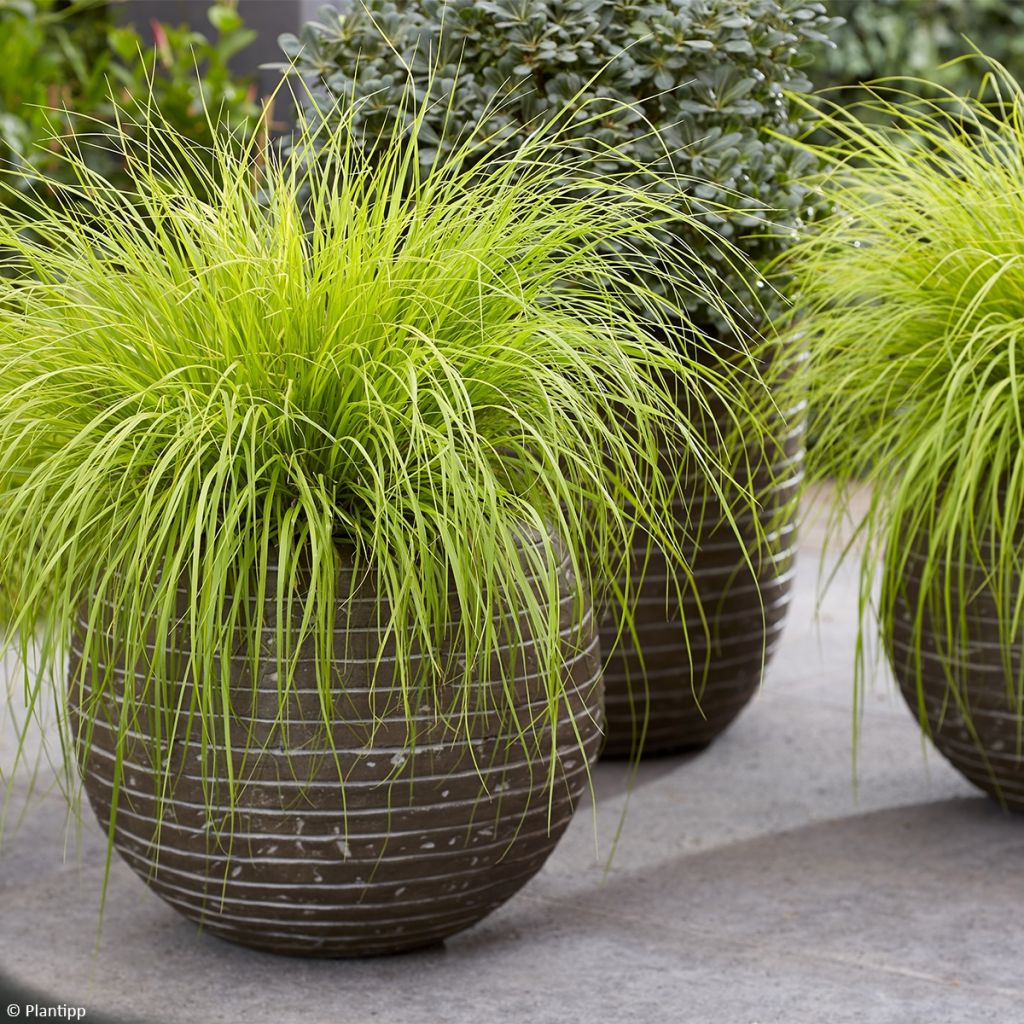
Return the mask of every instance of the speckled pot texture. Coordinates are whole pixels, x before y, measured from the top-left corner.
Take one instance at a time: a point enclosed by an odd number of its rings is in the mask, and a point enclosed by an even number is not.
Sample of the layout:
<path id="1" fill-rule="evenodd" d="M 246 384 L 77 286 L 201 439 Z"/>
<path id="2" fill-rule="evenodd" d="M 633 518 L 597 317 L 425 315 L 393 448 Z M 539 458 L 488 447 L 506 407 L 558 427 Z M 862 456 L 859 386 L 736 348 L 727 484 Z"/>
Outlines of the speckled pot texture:
<path id="1" fill-rule="evenodd" d="M 964 633 L 951 644 L 944 639 L 945 629 L 936 629 L 926 600 L 920 632 L 915 631 L 914 619 L 920 605 L 922 556 L 912 550 L 901 588 L 895 596 L 892 632 L 886 643 L 895 675 L 911 712 L 919 719 L 939 751 L 967 779 L 1011 809 L 1024 812 L 1024 755 L 1018 702 L 1009 695 L 1020 687 L 1024 639 L 1007 652 L 1000 638 L 995 596 L 985 583 L 984 567 L 975 563 L 965 565 L 963 582 L 953 594 L 963 615 Z M 960 701 L 953 697 L 948 681 L 953 676 Z M 1012 672 L 1007 678 L 1007 655 Z"/>
<path id="2" fill-rule="evenodd" d="M 151 766 L 155 710 L 144 698 L 129 722 L 113 840 L 117 851 L 161 898 L 210 933 L 238 943 L 286 954 L 344 956 L 392 953 L 434 943 L 479 921 L 523 886 L 544 864 L 570 819 L 601 741 L 601 689 L 599 648 L 590 609 L 578 609 L 563 562 L 561 612 L 566 693 L 552 750 L 551 726 L 542 723 L 547 698 L 530 641 L 502 649 L 482 671 L 467 716 L 459 727 L 438 719 L 447 683 L 440 677 L 415 713 L 417 736 L 412 750 L 379 625 L 379 596 L 365 579 L 356 588 L 335 637 L 335 711 L 329 739 L 320 715 L 312 663 L 304 661 L 281 715 L 274 672 L 274 608 L 267 602 L 266 663 L 254 680 L 246 662 L 238 662 L 231 683 L 234 728 L 248 736 L 249 756 L 232 755 L 238 783 L 233 815 L 223 777 L 228 755 L 221 744 L 215 763 L 220 766 L 205 796 L 202 778 L 210 773 L 211 751 L 203 752 L 197 727 L 176 739 L 170 757 L 173 769 L 162 809 L 155 799 L 159 781 Z M 92 722 L 91 741 L 79 754 L 85 789 L 104 830 L 109 824 L 115 775 L 114 736 L 125 707 L 118 690 L 97 701 L 72 645 L 70 699 L 73 723 Z M 501 662 L 510 667 L 515 715 L 500 692 Z M 384 660 L 372 685 L 373 662 L 382 651 Z M 338 593 L 347 594 L 350 578 L 343 571 Z M 553 770 L 554 792 L 550 805 L 548 783 Z"/>
<path id="3" fill-rule="evenodd" d="M 677 522 L 700 539 L 687 548 L 695 588 L 679 595 L 668 585 L 671 575 L 662 551 L 655 549 L 643 569 L 647 538 L 639 534 L 631 556 L 634 579 L 641 578 L 634 637 L 624 635 L 605 666 L 607 734 L 605 756 L 657 755 L 704 747 L 729 726 L 754 695 L 782 631 L 789 600 L 796 544 L 796 498 L 802 477 L 804 442 L 803 410 L 796 409 L 781 420 L 761 466 L 737 475 L 738 482 L 754 488 L 760 503 L 758 515 L 770 531 L 770 546 L 749 567 L 743 553 L 752 549 L 755 532 L 753 515 L 738 518 L 739 536 L 723 520 L 722 502 L 696 477 L 673 507 Z M 611 651 L 617 632 L 603 619 L 601 631 L 603 648 Z M 664 448 L 665 461 L 679 460 L 683 454 Z"/>

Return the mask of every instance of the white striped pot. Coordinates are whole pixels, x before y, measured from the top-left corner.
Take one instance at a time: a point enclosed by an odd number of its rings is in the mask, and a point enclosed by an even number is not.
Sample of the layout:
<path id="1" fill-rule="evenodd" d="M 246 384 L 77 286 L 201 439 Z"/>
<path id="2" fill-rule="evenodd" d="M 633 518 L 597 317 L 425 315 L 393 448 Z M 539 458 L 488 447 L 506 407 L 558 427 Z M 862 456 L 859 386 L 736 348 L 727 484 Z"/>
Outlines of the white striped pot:
<path id="1" fill-rule="evenodd" d="M 672 584 L 678 575 L 657 546 L 648 554 L 648 538 L 640 531 L 631 554 L 631 570 L 638 595 L 633 632 L 620 636 L 607 619 L 601 625 L 602 646 L 611 652 L 604 671 L 607 726 L 606 756 L 654 755 L 704 747 L 729 726 L 755 694 L 781 635 L 789 602 L 796 547 L 797 498 L 803 474 L 804 432 L 803 408 L 793 409 L 782 419 L 760 467 L 736 476 L 738 483 L 752 488 L 759 502 L 758 516 L 768 533 L 768 545 L 756 553 L 753 513 L 735 517 L 736 530 L 725 520 L 721 503 L 698 474 L 674 506 L 674 516 L 680 527 L 698 538 L 687 550 L 694 586 L 680 593 Z M 668 463 L 686 456 L 665 447 L 662 454 Z"/>
<path id="2" fill-rule="evenodd" d="M 954 568 L 964 575 L 951 594 L 957 624 L 962 614 L 962 633 L 949 638 L 945 625 L 937 625 L 930 601 L 921 602 L 923 552 L 912 548 L 894 603 L 891 631 L 884 639 L 893 670 L 907 704 L 942 755 L 969 781 L 1010 809 L 1024 813 L 1024 729 L 1020 691 L 1024 670 L 1024 637 L 1007 649 L 1000 626 L 999 607 L 988 569 L 974 560 Z M 919 630 L 914 627 L 920 606 L 922 617 Z"/>
<path id="3" fill-rule="evenodd" d="M 294 689 L 281 709 L 275 674 L 261 668 L 254 681 L 247 662 L 240 659 L 231 681 L 233 745 L 249 751 L 232 755 L 236 781 L 233 807 L 224 775 L 228 756 L 223 743 L 204 751 L 196 724 L 173 742 L 168 779 L 153 770 L 155 703 L 142 698 L 131 721 L 124 721 L 123 673 L 100 695 L 91 690 L 92 673 L 72 646 L 69 689 L 72 719 L 88 742 L 80 743 L 79 758 L 85 790 L 104 830 L 116 795 L 113 845 L 128 864 L 170 905 L 217 937 L 290 955 L 351 956 L 397 952 L 437 942 L 477 922 L 522 887 L 542 866 L 569 822 L 601 742 L 602 692 L 598 643 L 590 608 L 579 609 L 565 561 L 560 568 L 564 694 L 553 738 L 546 691 L 530 641 L 501 649 L 481 671 L 469 704 L 456 725 L 444 712 L 445 678 L 438 678 L 416 712 L 413 744 L 380 629 L 379 598 L 368 581 L 360 582 L 336 632 L 334 710 L 329 737 L 322 719 L 312 658 L 300 663 Z M 275 665 L 273 600 L 266 609 L 266 664 Z M 118 728 L 125 732 L 121 764 L 115 753 Z M 515 714 L 500 680 L 507 677 Z M 349 593 L 344 572 L 338 593 Z M 383 654 L 375 679 L 373 664 Z"/>

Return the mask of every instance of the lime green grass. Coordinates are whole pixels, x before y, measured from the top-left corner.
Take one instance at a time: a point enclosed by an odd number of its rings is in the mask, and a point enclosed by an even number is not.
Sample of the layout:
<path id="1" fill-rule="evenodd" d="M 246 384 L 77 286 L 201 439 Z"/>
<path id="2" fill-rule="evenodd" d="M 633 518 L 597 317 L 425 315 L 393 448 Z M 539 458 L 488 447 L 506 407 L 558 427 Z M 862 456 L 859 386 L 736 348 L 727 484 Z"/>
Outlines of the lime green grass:
<path id="1" fill-rule="evenodd" d="M 134 188 L 116 192 L 67 152 L 77 183 L 64 204 L 0 221 L 0 362 L 0 574 L 12 592 L 11 641 L 20 643 L 26 667 L 19 697 L 31 712 L 51 692 L 63 703 L 69 641 L 76 628 L 94 702 L 115 699 L 122 737 L 147 703 L 162 711 L 163 735 L 153 739 L 154 765 L 167 772 L 166 742 L 200 723 L 205 747 L 229 751 L 203 771 L 234 786 L 232 756 L 255 742 L 231 720 L 232 654 L 246 658 L 256 679 L 267 596 L 274 599 L 279 708 L 284 715 L 300 652 L 314 650 L 325 726 L 336 712 L 332 638 L 348 596 L 337 588 L 343 558 L 371 576 L 382 596 L 381 625 L 393 643 L 405 715 L 428 701 L 457 733 L 481 699 L 480 673 L 509 639 L 534 641 L 549 698 L 543 725 L 559 718 L 565 697 L 555 541 L 524 563 L 516 543 L 523 530 L 554 533 L 569 550 L 577 619 L 592 598 L 607 602 L 627 629 L 632 594 L 617 583 L 632 533 L 640 525 L 671 551 L 680 547 L 667 510 L 678 477 L 697 469 L 717 488 L 724 480 L 716 457 L 691 429 L 716 394 L 740 412 L 750 381 L 729 378 L 701 357 L 683 311 L 656 295 L 659 275 L 685 286 L 693 277 L 685 250 L 656 241 L 682 219 L 675 200 L 610 178 L 568 185 L 558 123 L 535 134 L 514 157 L 479 165 L 486 138 L 472 138 L 473 158 L 421 173 L 414 135 L 395 135 L 370 166 L 352 149 L 343 115 L 335 129 L 303 129 L 289 161 L 223 137 L 212 160 L 161 124 L 148 127 L 141 146 L 122 134 Z M 692 458 L 669 470 L 658 462 L 658 441 L 666 431 L 689 446 Z M 62 739 L 71 783 L 75 750 L 89 742 L 64 722 Z M 518 637 L 506 636 L 499 610 L 522 607 Z M 141 672 L 121 693 L 112 666 L 118 660 Z M 172 665 L 163 642 L 173 634 L 188 663 Z M 176 605 L 178 581 L 186 583 L 185 608 Z"/>

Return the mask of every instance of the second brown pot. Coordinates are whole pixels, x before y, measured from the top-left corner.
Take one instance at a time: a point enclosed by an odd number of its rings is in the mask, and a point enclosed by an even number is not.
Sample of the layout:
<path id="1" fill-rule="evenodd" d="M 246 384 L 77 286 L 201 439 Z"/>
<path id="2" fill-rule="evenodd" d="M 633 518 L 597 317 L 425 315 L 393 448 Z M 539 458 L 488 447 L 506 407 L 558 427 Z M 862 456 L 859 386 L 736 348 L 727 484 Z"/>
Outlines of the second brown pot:
<path id="1" fill-rule="evenodd" d="M 618 636 L 608 622 L 602 623 L 602 645 L 611 653 L 605 667 L 606 756 L 654 755 L 704 747 L 729 726 L 754 695 L 783 628 L 793 572 L 796 538 L 796 500 L 803 472 L 804 424 L 800 410 L 794 410 L 778 427 L 761 468 L 736 477 L 739 485 L 752 485 L 760 505 L 758 516 L 771 535 L 760 555 L 753 553 L 756 532 L 753 513 L 735 519 L 736 530 L 724 520 L 721 503 L 700 480 L 674 506 L 675 517 L 697 540 L 687 551 L 695 585 L 680 597 L 667 585 L 672 575 L 663 553 L 655 547 L 646 561 L 647 537 L 639 533 L 631 557 L 634 579 L 643 574 L 635 615 L 635 635 Z M 663 452 L 668 462 L 678 457 L 668 449 Z M 744 558 L 750 551 L 753 571 Z"/>

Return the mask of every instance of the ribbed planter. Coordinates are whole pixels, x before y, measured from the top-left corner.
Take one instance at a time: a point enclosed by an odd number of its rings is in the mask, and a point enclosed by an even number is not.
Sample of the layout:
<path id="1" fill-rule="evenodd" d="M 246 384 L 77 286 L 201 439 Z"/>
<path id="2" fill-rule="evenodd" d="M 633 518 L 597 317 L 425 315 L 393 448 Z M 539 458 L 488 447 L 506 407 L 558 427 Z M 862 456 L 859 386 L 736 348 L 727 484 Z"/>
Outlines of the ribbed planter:
<path id="1" fill-rule="evenodd" d="M 636 639 L 624 634 L 605 666 L 606 756 L 653 755 L 704 747 L 729 726 L 755 693 L 781 633 L 790 596 L 796 540 L 796 498 L 803 472 L 804 426 L 802 409 L 791 410 L 780 419 L 777 432 L 767 448 L 761 467 L 737 476 L 737 482 L 754 488 L 760 504 L 758 516 L 770 530 L 770 546 L 748 566 L 743 551 L 753 552 L 756 532 L 753 514 L 736 519 L 739 536 L 723 519 L 722 504 L 697 477 L 673 508 L 678 522 L 701 539 L 688 552 L 696 591 L 684 593 L 681 600 L 668 584 L 671 578 L 663 553 L 655 548 L 645 567 L 635 617 Z M 641 577 L 647 538 L 639 534 L 631 556 L 634 579 Z M 601 638 L 606 652 L 616 640 L 616 630 L 602 621 Z M 678 462 L 683 453 L 664 449 L 665 460 Z M 689 654 L 682 626 L 684 620 L 689 640 Z"/>
<path id="2" fill-rule="evenodd" d="M 279 716 L 272 602 L 267 604 L 266 665 L 255 681 L 241 661 L 231 683 L 237 744 L 248 730 L 248 756 L 233 755 L 238 788 L 232 809 L 226 783 L 215 780 L 203 790 L 212 752 L 202 750 L 197 729 L 176 741 L 171 756 L 173 771 L 162 808 L 155 798 L 159 780 L 152 768 L 154 706 L 143 701 L 127 730 L 113 841 L 121 856 L 163 900 L 216 936 L 246 945 L 289 954 L 347 956 L 398 952 L 438 941 L 475 923 L 510 897 L 543 865 L 570 819 L 601 741 L 600 659 L 591 610 L 576 608 L 566 562 L 561 565 L 565 692 L 553 751 L 550 725 L 543 725 L 547 698 L 530 641 L 501 650 L 482 671 L 467 712 L 457 725 L 439 719 L 446 684 L 442 677 L 414 714 L 417 732 L 413 750 L 407 742 L 407 723 L 388 663 L 389 643 L 372 686 L 373 663 L 381 649 L 377 594 L 365 579 L 357 588 L 335 639 L 336 699 L 330 742 L 322 724 L 312 662 L 301 663 L 295 690 Z M 125 707 L 118 693 L 93 701 L 88 677 L 73 649 L 70 668 L 72 720 L 92 722 L 90 742 L 79 754 L 85 789 L 104 830 L 109 824 L 116 767 L 115 734 Z M 515 716 L 501 690 L 499 660 L 510 666 Z M 221 780 L 227 755 L 221 743 L 216 752 Z M 338 593 L 349 593 L 344 572 Z"/>
<path id="3" fill-rule="evenodd" d="M 936 629 L 926 600 L 920 630 L 915 632 L 914 621 L 920 603 L 923 556 L 911 550 L 902 586 L 895 596 L 892 635 L 886 639 L 893 670 L 908 705 L 943 756 L 971 782 L 1013 810 L 1024 811 L 1024 737 L 1021 730 L 1020 700 L 1011 697 L 1011 692 L 1021 686 L 1024 639 L 1008 651 L 1001 640 L 996 599 L 984 581 L 983 567 L 973 563 L 964 567 L 963 583 L 953 594 L 956 616 L 962 615 L 963 631 L 951 645 L 944 637 L 945 629 Z M 959 701 L 952 695 L 949 679 L 955 680 Z M 1007 658 L 1011 669 L 1008 681 Z"/>

